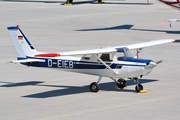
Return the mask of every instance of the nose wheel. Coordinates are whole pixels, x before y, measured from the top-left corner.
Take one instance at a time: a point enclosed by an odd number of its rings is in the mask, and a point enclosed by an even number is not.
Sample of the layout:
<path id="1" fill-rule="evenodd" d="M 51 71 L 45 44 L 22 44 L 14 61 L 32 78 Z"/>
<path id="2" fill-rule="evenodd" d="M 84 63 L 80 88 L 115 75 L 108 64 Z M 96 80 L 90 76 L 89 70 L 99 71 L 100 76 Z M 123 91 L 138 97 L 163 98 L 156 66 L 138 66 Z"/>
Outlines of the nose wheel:
<path id="1" fill-rule="evenodd" d="M 135 89 L 138 93 L 139 92 L 144 89 L 143 88 L 143 87 L 140 83 L 136 85 Z"/>
<path id="2" fill-rule="evenodd" d="M 137 84 L 135 87 L 136 92 L 142 93 L 146 93 L 148 91 L 144 90 L 143 91 L 143 86 L 139 83 L 138 78 L 133 78 L 133 82 Z"/>

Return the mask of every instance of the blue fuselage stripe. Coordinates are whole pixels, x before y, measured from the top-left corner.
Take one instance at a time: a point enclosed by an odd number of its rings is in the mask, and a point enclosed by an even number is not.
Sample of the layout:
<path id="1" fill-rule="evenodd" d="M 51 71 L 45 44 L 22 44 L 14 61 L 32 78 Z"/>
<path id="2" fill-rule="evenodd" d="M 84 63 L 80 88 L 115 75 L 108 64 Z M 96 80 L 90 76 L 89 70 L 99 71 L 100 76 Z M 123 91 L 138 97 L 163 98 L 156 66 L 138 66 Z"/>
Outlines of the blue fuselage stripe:
<path id="1" fill-rule="evenodd" d="M 95 62 L 91 62 L 81 61 L 72 60 L 56 59 L 40 58 L 29 57 L 29 58 L 38 59 L 42 59 L 46 61 L 44 62 L 37 62 L 27 63 L 23 63 L 21 64 L 30 66 L 39 67 L 46 67 L 57 68 L 72 69 L 106 69 L 106 65 L 105 67 L 102 63 Z M 105 63 L 108 65 L 113 69 L 116 69 L 117 66 L 136 66 L 143 67 L 146 65 L 130 64 L 126 64 L 112 63 L 114 64 L 110 63 Z M 18 58 L 19 60 L 24 58 Z M 25 57 L 24 59 L 26 59 Z"/>

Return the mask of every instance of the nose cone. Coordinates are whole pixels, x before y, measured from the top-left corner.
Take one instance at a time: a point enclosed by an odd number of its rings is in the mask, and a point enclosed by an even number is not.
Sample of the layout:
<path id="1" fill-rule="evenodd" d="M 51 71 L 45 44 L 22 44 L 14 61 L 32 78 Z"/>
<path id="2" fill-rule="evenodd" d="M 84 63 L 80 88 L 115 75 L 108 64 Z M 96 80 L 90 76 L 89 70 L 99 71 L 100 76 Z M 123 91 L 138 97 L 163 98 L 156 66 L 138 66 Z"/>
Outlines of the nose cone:
<path id="1" fill-rule="evenodd" d="M 149 68 L 153 68 L 157 66 L 158 65 L 154 62 L 152 61 L 144 68 L 148 69 Z"/>
<path id="2" fill-rule="evenodd" d="M 143 76 L 144 75 L 149 75 L 147 74 L 151 73 L 152 70 L 154 70 L 152 69 L 158 65 L 154 62 L 152 61 L 150 61 L 149 64 L 146 65 L 142 71 Z"/>

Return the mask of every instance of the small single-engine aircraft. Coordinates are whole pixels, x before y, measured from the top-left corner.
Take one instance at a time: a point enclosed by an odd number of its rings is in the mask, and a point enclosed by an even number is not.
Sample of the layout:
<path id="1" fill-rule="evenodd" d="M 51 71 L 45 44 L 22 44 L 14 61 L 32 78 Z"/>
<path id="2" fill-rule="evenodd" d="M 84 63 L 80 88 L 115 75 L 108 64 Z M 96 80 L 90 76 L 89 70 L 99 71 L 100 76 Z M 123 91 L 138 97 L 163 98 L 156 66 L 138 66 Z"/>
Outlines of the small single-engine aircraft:
<path id="1" fill-rule="evenodd" d="M 173 7 L 179 10 L 180 10 L 180 1 L 178 0 L 158 0 L 161 2 Z M 171 22 L 179 22 L 180 20 L 180 19 L 169 19 L 167 20 L 163 20 L 162 24 L 161 25 L 162 28 L 164 22 L 166 21 L 169 22 L 170 28 L 171 26 Z"/>
<path id="2" fill-rule="evenodd" d="M 175 8 L 180 9 L 180 4 L 179 6 L 180 2 L 179 0 L 158 0 L 161 2 L 166 4 Z"/>
<path id="3" fill-rule="evenodd" d="M 11 63 L 20 63 L 27 66 L 38 67 L 42 67 L 51 68 L 59 70 L 63 70 L 67 71 L 87 74 L 99 76 L 98 82 L 92 82 L 89 89 L 93 92 L 98 92 L 99 88 L 99 83 L 103 77 L 108 77 L 115 81 L 119 88 L 125 88 L 126 84 L 125 78 L 133 80 L 137 84 L 135 88 L 137 92 L 143 91 L 143 86 L 139 83 L 138 78 L 142 78 L 145 75 L 149 74 L 155 66 L 163 61 L 154 62 L 153 60 L 139 59 L 139 54 L 142 49 L 146 47 L 167 43 L 175 41 L 172 39 L 166 39 L 147 42 L 123 46 L 111 47 L 100 49 L 87 50 L 67 52 L 60 52 L 50 53 L 40 52 L 36 51 L 32 44 L 28 40 L 21 30 L 19 26 L 14 27 L 8 27 L 9 32 L 13 42 L 17 55 L 17 60 L 12 60 Z M 135 58 L 131 56 L 130 50 L 132 49 L 137 50 L 137 54 Z"/>

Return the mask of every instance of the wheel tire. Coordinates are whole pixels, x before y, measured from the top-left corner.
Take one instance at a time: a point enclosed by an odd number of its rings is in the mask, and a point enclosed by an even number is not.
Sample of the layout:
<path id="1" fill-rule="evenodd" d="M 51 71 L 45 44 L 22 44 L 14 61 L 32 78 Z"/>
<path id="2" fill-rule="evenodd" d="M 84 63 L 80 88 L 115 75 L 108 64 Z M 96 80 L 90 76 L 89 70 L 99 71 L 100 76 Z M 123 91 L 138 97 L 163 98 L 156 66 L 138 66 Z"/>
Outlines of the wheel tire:
<path id="1" fill-rule="evenodd" d="M 90 84 L 90 88 L 91 92 L 98 92 L 100 87 L 99 88 L 99 84 L 96 82 L 94 82 Z"/>
<path id="2" fill-rule="evenodd" d="M 140 90 L 143 90 L 143 86 L 141 84 L 138 84 L 138 86 L 136 85 L 135 89 L 137 92 L 140 92 Z M 139 86 L 139 87 L 138 87 Z"/>
<path id="3" fill-rule="evenodd" d="M 122 88 L 126 87 L 126 81 L 123 79 L 119 79 L 117 83 L 117 86 L 122 89 Z"/>

